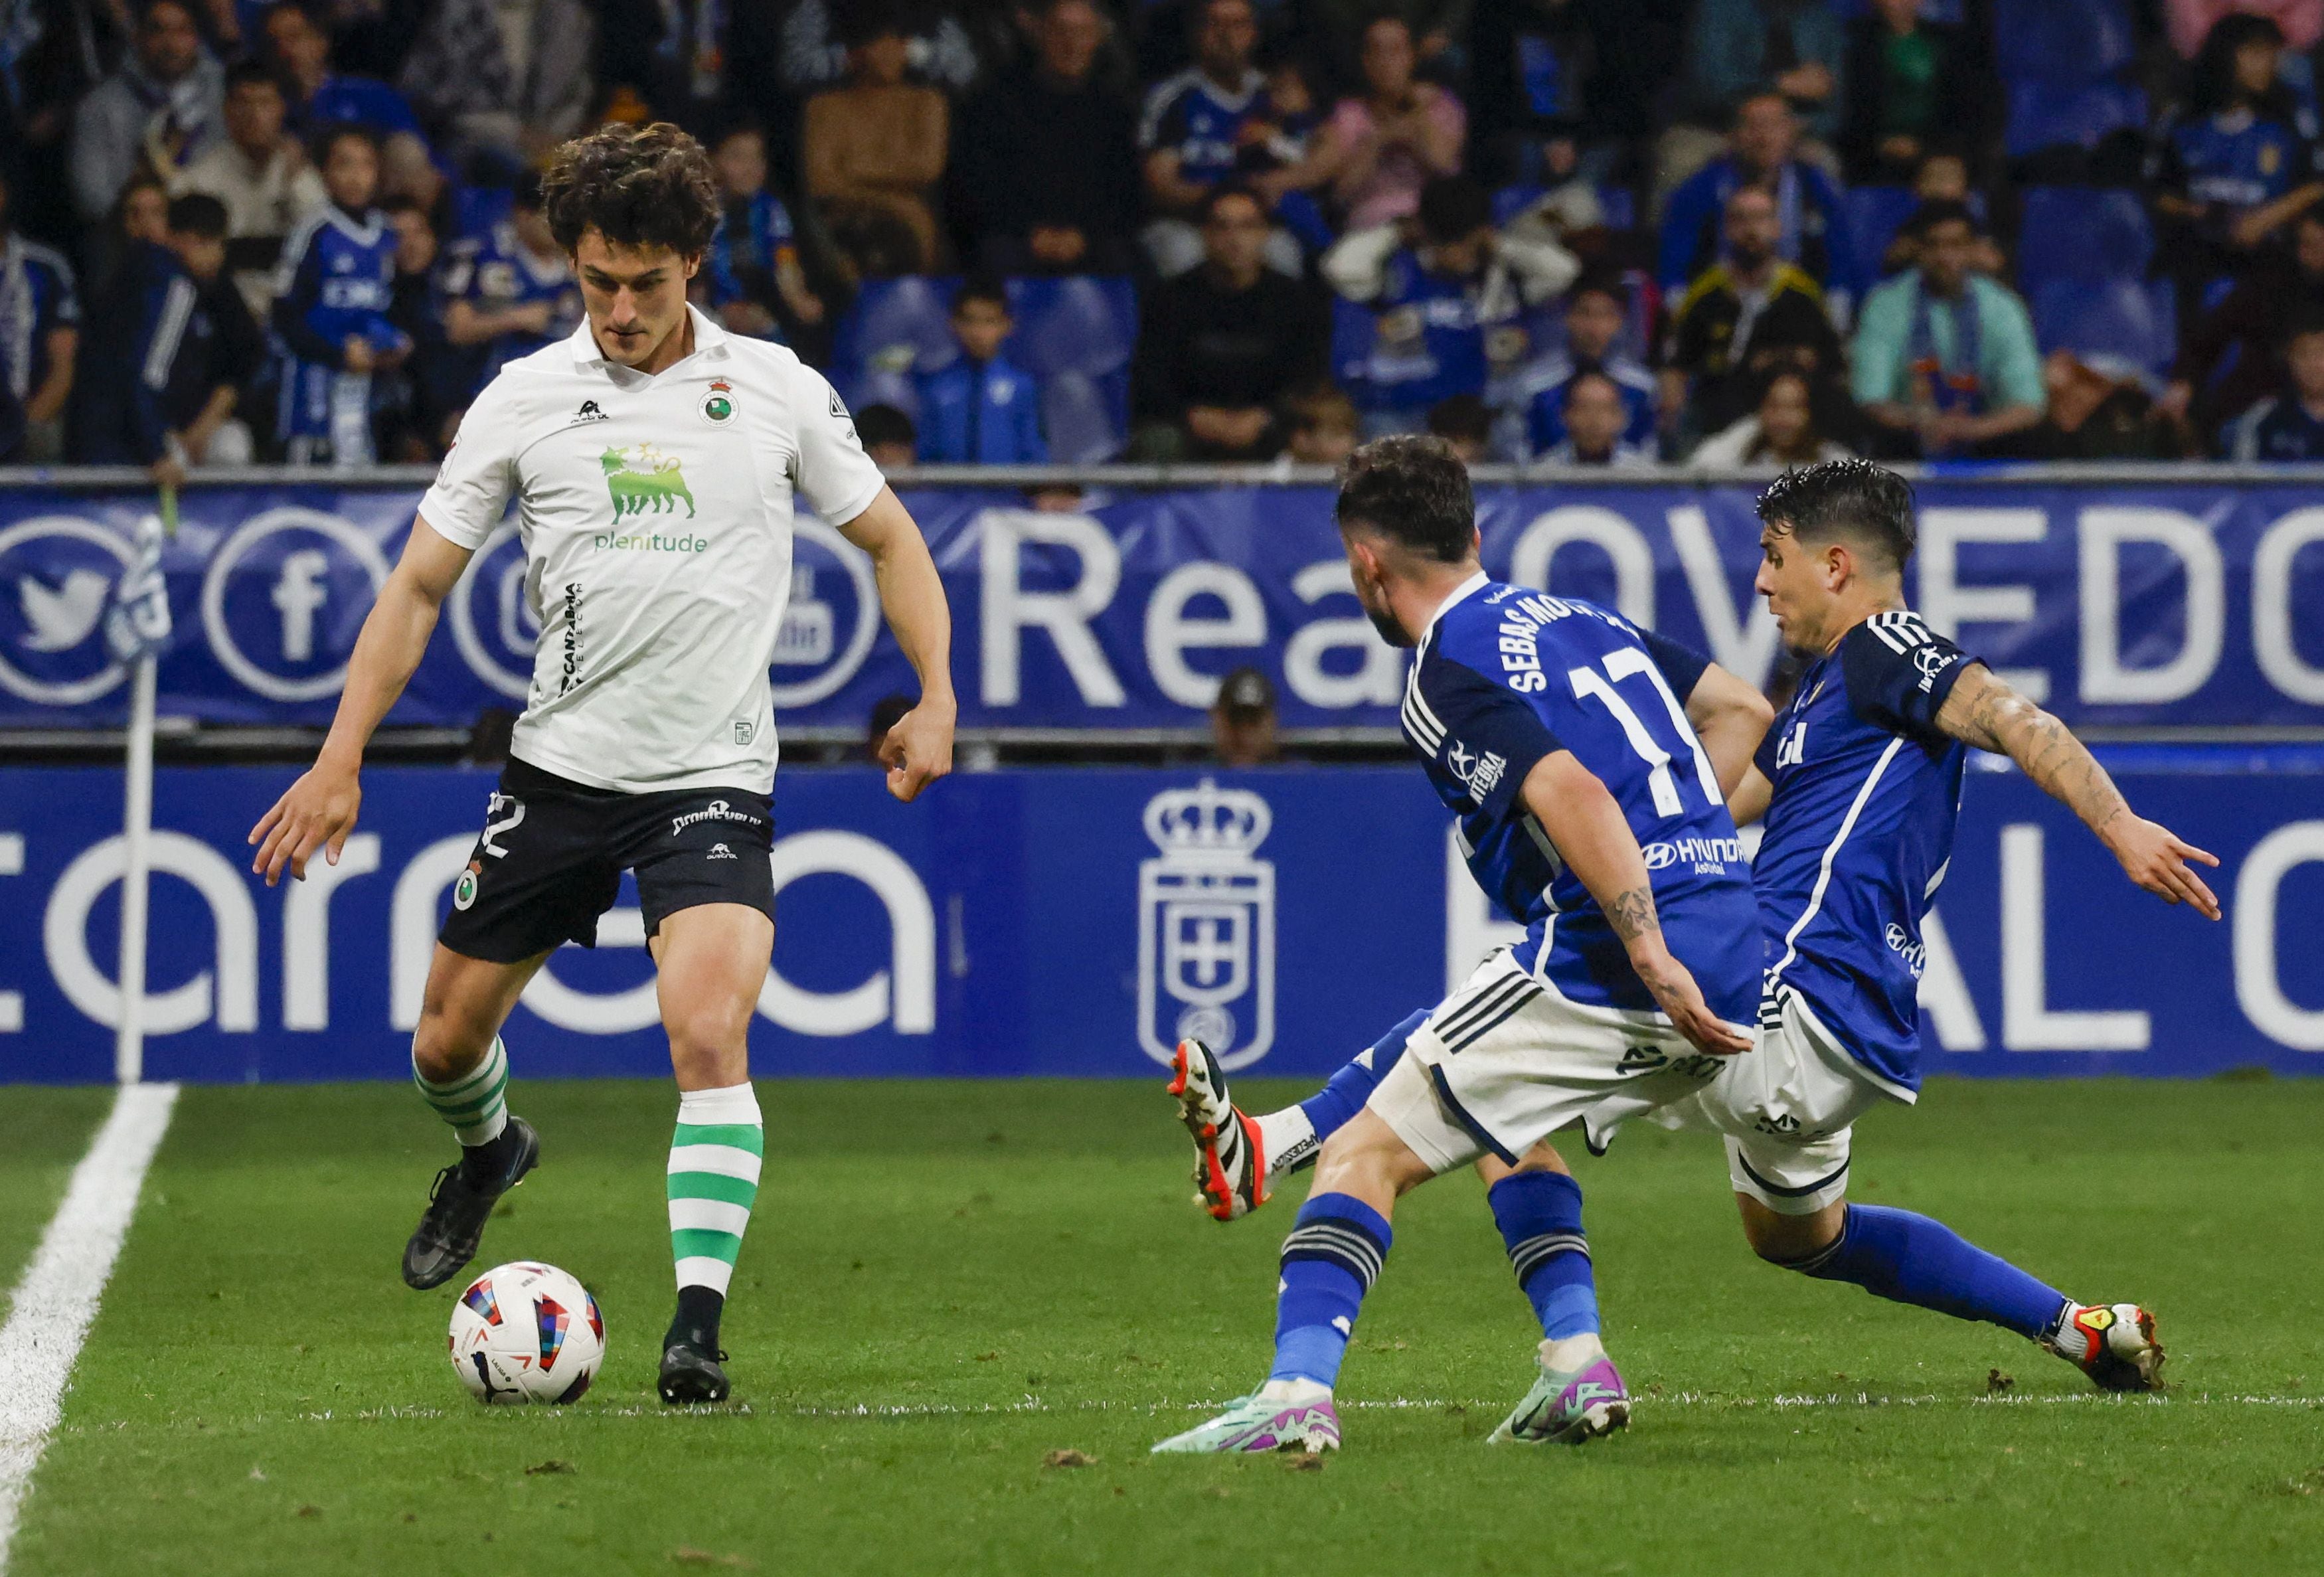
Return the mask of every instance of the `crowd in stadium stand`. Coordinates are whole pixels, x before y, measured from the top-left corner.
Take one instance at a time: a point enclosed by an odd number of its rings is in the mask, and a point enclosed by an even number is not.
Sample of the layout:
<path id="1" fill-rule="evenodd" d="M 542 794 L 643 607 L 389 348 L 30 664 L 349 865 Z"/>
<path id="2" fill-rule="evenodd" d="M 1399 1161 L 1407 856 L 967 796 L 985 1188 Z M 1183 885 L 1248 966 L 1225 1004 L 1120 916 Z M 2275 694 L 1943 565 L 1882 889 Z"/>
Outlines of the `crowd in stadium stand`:
<path id="1" fill-rule="evenodd" d="M 674 120 L 711 146 L 727 214 L 692 289 L 731 330 L 783 339 L 833 377 L 883 462 L 1335 461 L 1366 436 L 1429 429 L 1480 461 L 1771 467 L 1850 451 L 1893 458 L 2324 458 L 2324 168 L 2318 151 L 2324 0 L 0 0 L 0 462 L 134 464 L 160 474 L 251 460 L 340 466 L 433 459 L 493 370 L 576 329 L 579 292 L 540 215 L 539 165 L 557 142 L 601 121 Z"/>

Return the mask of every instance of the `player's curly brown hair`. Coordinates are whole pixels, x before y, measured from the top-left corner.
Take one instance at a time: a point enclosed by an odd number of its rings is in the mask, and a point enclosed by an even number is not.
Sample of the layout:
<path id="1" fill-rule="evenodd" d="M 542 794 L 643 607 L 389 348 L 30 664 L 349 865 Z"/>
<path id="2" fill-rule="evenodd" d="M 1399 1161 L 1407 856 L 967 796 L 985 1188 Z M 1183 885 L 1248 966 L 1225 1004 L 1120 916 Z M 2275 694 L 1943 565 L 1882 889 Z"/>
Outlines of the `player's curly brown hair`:
<path id="1" fill-rule="evenodd" d="M 612 244 L 631 247 L 666 247 L 689 258 L 706 250 L 721 216 L 717 182 L 706 151 L 695 138 L 673 124 L 658 122 L 642 126 L 608 125 L 558 147 L 542 176 L 541 187 L 547 219 L 558 244 L 570 254 L 586 231 L 596 229 Z"/>

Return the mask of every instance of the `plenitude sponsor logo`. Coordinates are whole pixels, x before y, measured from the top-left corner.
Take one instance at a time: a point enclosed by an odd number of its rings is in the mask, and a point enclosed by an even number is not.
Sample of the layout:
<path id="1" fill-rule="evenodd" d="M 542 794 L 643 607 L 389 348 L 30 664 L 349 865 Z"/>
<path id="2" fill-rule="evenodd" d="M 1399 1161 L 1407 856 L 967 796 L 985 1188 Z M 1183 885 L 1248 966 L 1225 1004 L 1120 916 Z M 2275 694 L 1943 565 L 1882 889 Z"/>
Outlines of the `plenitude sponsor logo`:
<path id="1" fill-rule="evenodd" d="M 596 533 L 592 538 L 593 549 L 621 551 L 663 552 L 691 554 L 706 551 L 709 545 L 707 538 L 693 533 L 669 536 L 655 532 L 644 534 Z"/>

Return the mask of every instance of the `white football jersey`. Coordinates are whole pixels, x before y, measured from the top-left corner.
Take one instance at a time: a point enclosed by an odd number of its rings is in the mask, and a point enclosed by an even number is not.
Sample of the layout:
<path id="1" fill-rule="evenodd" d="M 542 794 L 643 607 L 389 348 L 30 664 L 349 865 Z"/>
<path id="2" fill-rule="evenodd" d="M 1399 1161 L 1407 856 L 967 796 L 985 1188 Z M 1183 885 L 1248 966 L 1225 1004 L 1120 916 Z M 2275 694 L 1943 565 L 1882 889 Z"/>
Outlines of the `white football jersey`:
<path id="1" fill-rule="evenodd" d="M 571 338 L 506 364 L 473 402 L 419 514 L 447 540 L 475 549 L 500 523 L 512 496 L 527 558 L 527 591 L 540 630 L 527 707 L 515 727 L 512 753 L 533 766 L 586 785 L 633 793 L 725 786 L 770 792 L 778 754 L 768 674 L 789 590 L 795 491 L 826 521 L 843 526 L 873 503 L 884 484 L 831 384 L 784 346 L 731 335 L 691 307 L 696 350 L 652 377 L 604 360 L 586 321 Z"/>

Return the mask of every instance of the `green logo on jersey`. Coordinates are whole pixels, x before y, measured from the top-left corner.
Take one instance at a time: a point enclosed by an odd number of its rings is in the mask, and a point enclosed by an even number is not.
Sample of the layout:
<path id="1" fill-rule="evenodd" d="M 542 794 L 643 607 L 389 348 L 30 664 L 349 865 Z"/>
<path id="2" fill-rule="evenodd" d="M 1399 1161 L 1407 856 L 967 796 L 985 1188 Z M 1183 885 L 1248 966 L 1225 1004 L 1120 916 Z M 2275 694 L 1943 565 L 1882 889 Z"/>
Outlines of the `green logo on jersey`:
<path id="1" fill-rule="evenodd" d="M 618 521 L 625 516 L 673 511 L 677 501 L 683 498 L 690 519 L 696 514 L 695 502 L 676 457 L 661 455 L 649 443 L 622 449 L 607 448 L 600 456 Z"/>

